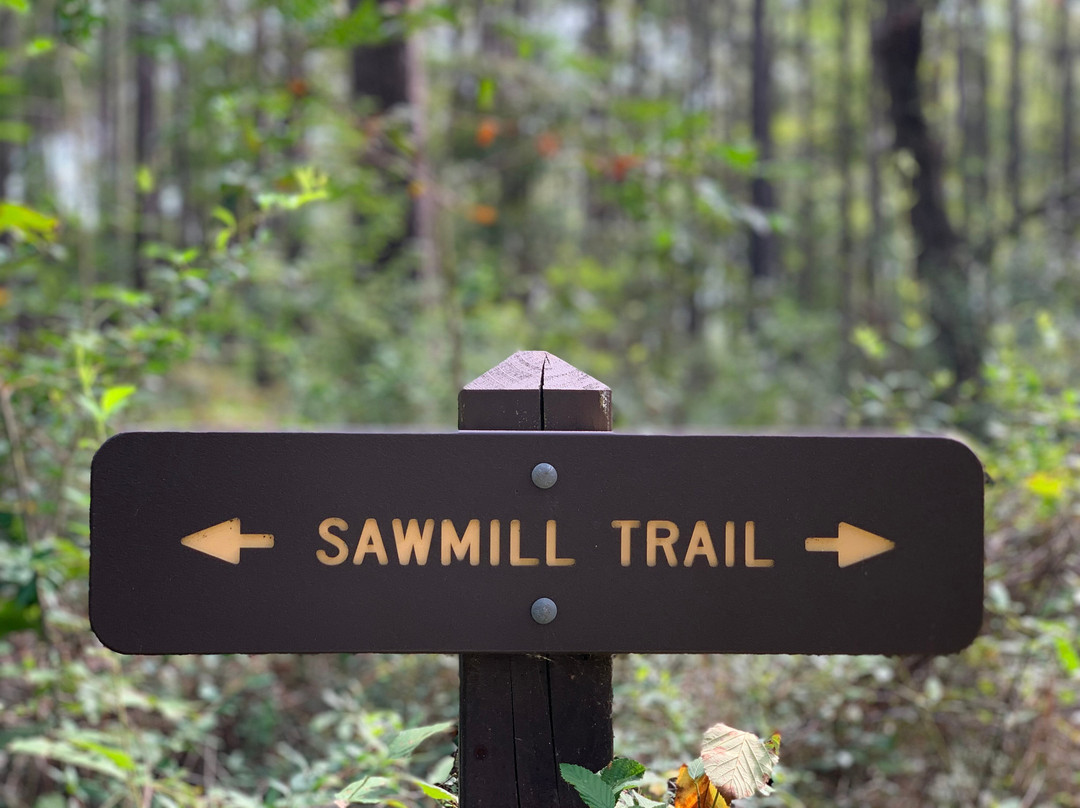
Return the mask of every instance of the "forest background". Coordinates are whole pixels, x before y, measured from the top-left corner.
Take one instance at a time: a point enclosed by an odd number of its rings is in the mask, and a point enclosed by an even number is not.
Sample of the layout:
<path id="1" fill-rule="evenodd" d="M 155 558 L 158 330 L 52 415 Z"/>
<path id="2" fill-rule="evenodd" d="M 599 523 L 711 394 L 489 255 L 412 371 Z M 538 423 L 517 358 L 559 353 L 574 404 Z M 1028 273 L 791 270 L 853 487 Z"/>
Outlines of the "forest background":
<path id="1" fill-rule="evenodd" d="M 438 656 L 117 657 L 92 639 L 86 617 L 90 455 L 112 431 L 137 425 L 251 430 L 397 424 L 452 430 L 457 389 L 517 349 L 547 349 L 612 386 L 621 429 L 875 428 L 956 435 L 973 446 L 987 467 L 987 617 L 981 638 L 950 658 L 628 656 L 615 659 L 616 752 L 644 760 L 660 781 L 696 753 L 701 730 L 719 720 L 762 734 L 781 729 L 784 748 L 776 793 L 758 804 L 798 806 L 1080 806 L 1080 552 L 1080 278 L 1077 241 L 1076 16 L 1073 0 L 469 0 L 463 3 L 288 0 L 0 0 L 0 804 L 14 806 L 298 806 L 328 803 L 343 786 L 369 776 L 403 805 L 432 804 L 415 779 L 445 775 L 452 744 L 445 733 L 406 760 L 391 740 L 400 729 L 456 717 L 456 660 Z"/>

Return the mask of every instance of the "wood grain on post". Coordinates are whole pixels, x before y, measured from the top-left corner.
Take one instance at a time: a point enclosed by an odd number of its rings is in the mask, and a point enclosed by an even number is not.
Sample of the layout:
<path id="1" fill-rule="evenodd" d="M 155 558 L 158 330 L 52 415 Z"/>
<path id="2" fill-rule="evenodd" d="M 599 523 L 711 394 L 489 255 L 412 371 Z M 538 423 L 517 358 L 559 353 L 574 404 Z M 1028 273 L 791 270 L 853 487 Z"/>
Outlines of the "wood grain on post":
<path id="1" fill-rule="evenodd" d="M 613 757 L 612 700 L 612 658 L 607 655 L 552 655 L 462 654 L 460 658 L 459 775 L 461 808 L 579 808 L 583 803 L 559 775 L 559 763 L 574 763 L 596 771 Z M 508 430 L 610 431 L 612 427 L 611 389 L 551 354 L 539 350 L 516 353 L 466 386 L 459 394 L 459 430 Z"/>

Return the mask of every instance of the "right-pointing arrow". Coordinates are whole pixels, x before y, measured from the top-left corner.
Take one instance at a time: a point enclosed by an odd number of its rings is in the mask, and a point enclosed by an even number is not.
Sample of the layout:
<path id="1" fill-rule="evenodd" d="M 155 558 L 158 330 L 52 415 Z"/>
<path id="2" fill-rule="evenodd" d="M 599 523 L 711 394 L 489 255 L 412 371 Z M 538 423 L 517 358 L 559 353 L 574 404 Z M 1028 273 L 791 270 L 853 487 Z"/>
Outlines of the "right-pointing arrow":
<path id="1" fill-rule="evenodd" d="M 810 552 L 837 552 L 838 567 L 843 568 L 892 550 L 895 546 L 894 542 L 845 522 L 839 522 L 838 537 L 816 538 L 806 538 L 805 549 Z"/>

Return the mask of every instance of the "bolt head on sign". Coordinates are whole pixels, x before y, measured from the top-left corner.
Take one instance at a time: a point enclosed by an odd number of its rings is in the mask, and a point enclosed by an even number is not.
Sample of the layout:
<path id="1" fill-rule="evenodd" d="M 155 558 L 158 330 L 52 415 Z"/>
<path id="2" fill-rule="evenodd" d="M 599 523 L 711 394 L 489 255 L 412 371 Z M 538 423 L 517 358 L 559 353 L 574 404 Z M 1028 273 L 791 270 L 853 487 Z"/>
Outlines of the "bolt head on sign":
<path id="1" fill-rule="evenodd" d="M 675 436 L 540 432 L 461 432 L 449 434 L 345 434 L 127 433 L 110 439 L 94 458 L 92 476 L 90 606 L 92 626 L 105 645 L 127 653 L 389 652 L 613 653 L 618 652 L 949 653 L 970 644 L 981 624 L 983 589 L 983 470 L 975 456 L 959 442 L 940 438 Z M 540 620 L 532 607 L 545 598 L 558 607 L 557 619 Z M 536 468 L 547 464 L 559 481 L 545 488 L 536 479 Z"/>

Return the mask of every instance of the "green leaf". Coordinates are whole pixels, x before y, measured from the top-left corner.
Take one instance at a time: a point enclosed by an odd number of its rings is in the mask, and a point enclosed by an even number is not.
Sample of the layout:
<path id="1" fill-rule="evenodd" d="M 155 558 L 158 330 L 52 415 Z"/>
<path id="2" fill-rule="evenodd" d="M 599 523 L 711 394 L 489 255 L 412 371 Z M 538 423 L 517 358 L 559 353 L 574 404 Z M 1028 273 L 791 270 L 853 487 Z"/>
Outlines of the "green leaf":
<path id="1" fill-rule="evenodd" d="M 618 792 L 624 789 L 629 783 L 639 780 L 645 771 L 645 766 L 638 762 L 627 758 L 617 757 L 610 764 L 599 772 L 600 776 L 613 792 Z"/>
<path id="2" fill-rule="evenodd" d="M 390 742 L 388 746 L 388 754 L 392 757 L 398 758 L 407 757 L 424 741 L 436 735 L 449 731 L 455 727 L 455 722 L 440 722 L 440 723 L 404 730 L 397 734 Z"/>
<path id="3" fill-rule="evenodd" d="M 628 790 L 622 792 L 619 796 L 617 808 L 669 808 L 668 802 L 656 801 L 646 797 L 634 790 Z"/>
<path id="4" fill-rule="evenodd" d="M 720 144 L 715 151 L 720 158 L 734 168 L 741 169 L 745 171 L 753 168 L 758 158 L 758 152 L 756 146 L 750 142 L 742 144 Z"/>
<path id="5" fill-rule="evenodd" d="M 874 328 L 864 324 L 855 327 L 851 336 L 852 341 L 864 354 L 868 358 L 875 360 L 881 360 L 886 356 L 887 346 Z"/>
<path id="6" fill-rule="evenodd" d="M 29 0 L 0 0 L 0 8 L 9 8 L 18 13 L 26 13 L 29 9 Z"/>
<path id="7" fill-rule="evenodd" d="M 32 239 L 37 238 L 51 240 L 58 225 L 57 219 L 24 206 L 0 201 L 0 233 L 10 229 Z"/>
<path id="8" fill-rule="evenodd" d="M 772 775 L 774 760 L 764 742 L 756 735 L 719 723 L 708 729 L 703 740 L 702 751 L 705 773 L 726 799 L 741 799 L 750 797 L 757 793 L 768 795 L 772 790 L 768 783 Z"/>
<path id="9" fill-rule="evenodd" d="M 125 385 L 121 386 L 116 386 L 106 389 L 101 398 L 100 407 L 105 417 L 109 416 L 123 405 L 126 400 L 136 391 L 136 387 L 131 385 Z"/>
<path id="10" fill-rule="evenodd" d="M 122 782 L 126 780 L 125 771 L 106 756 L 91 753 L 64 741 L 56 741 L 45 738 L 29 738 L 16 740 L 9 744 L 7 750 L 13 753 L 34 756 L 56 761 L 99 773 Z"/>
<path id="11" fill-rule="evenodd" d="M 28 57 L 32 57 L 48 53 L 55 49 L 56 44 L 54 40 L 48 37 L 36 37 L 25 46 L 25 52 Z"/>
<path id="12" fill-rule="evenodd" d="M 1080 669 L 1080 654 L 1075 647 L 1068 639 L 1061 637 L 1055 639 L 1058 656 L 1062 666 L 1069 675 L 1073 674 Z"/>
<path id="13" fill-rule="evenodd" d="M 617 801 L 616 794 L 600 775 L 594 773 L 583 767 L 565 763 L 560 765 L 560 771 L 564 780 L 575 788 L 584 803 L 590 808 L 615 808 Z"/>
<path id="14" fill-rule="evenodd" d="M 334 799 L 348 803 L 355 803 L 376 804 L 385 800 L 394 793 L 393 789 L 394 783 L 389 778 L 378 776 L 370 776 L 350 784 L 336 794 Z"/>
<path id="15" fill-rule="evenodd" d="M 350 47 L 377 45 L 389 39 L 383 26 L 384 18 L 376 0 L 362 0 L 346 19 L 341 20 L 329 29 L 327 36 L 328 43 L 341 47 Z"/>
<path id="16" fill-rule="evenodd" d="M 143 194 L 149 194 L 154 190 L 155 184 L 155 179 L 152 171 L 146 164 L 138 166 L 136 171 L 135 180 L 138 191 Z"/>
<path id="17" fill-rule="evenodd" d="M 1034 493 L 1047 500 L 1055 500 L 1060 499 L 1065 490 L 1065 482 L 1060 476 L 1042 472 L 1037 472 L 1029 477 L 1025 482 L 1027 488 Z"/>
<path id="18" fill-rule="evenodd" d="M 230 229 L 235 229 L 237 226 L 237 221 L 233 213 L 225 207 L 217 206 L 212 210 L 212 216 Z"/>
<path id="19" fill-rule="evenodd" d="M 0 600 L 0 638 L 12 632 L 41 628 L 41 607 L 36 603 L 24 605 L 13 599 Z"/>
<path id="20" fill-rule="evenodd" d="M 439 801 L 448 801 L 457 804 L 458 800 L 457 796 L 437 785 L 428 783 L 415 778 L 414 782 L 426 796 Z"/>
<path id="21" fill-rule="evenodd" d="M 31 128 L 25 123 L 20 121 L 0 120 L 0 142 L 20 144 L 25 142 L 29 139 L 31 132 Z"/>
<path id="22" fill-rule="evenodd" d="M 497 86 L 495 80 L 490 77 L 483 77 L 480 81 L 477 90 L 477 94 L 476 98 L 477 108 L 482 111 L 489 111 L 494 108 Z"/>
<path id="23" fill-rule="evenodd" d="M 126 753 L 118 749 L 106 746 L 96 742 L 80 739 L 74 739 L 73 744 L 87 751 L 96 753 L 102 755 L 113 763 L 122 770 L 127 771 L 133 771 L 136 767 L 135 761 Z"/>

